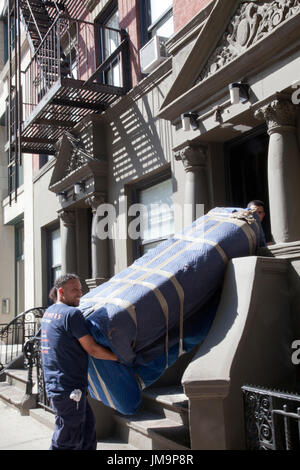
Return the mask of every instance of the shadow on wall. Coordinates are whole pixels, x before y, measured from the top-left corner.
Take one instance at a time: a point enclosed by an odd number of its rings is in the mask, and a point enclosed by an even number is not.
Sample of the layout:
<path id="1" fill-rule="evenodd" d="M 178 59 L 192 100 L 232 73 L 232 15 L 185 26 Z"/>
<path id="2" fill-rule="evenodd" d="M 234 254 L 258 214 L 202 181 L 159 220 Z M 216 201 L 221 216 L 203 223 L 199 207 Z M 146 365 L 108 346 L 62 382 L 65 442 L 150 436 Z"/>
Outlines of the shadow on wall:
<path id="1" fill-rule="evenodd" d="M 167 122 L 154 117 L 156 108 L 161 97 L 157 97 L 157 101 L 150 103 L 150 100 L 154 95 L 150 93 L 148 95 L 140 98 L 138 106 L 134 100 L 127 96 L 118 104 L 118 115 L 114 115 L 111 119 L 111 125 L 112 143 L 109 152 L 112 157 L 110 161 L 111 168 L 110 173 L 112 175 L 114 186 L 114 190 L 113 198 L 118 218 L 120 208 L 118 202 L 120 197 L 123 193 L 125 184 L 131 183 L 138 178 L 166 166 L 171 160 L 171 154 L 173 146 L 171 136 L 171 124 Z M 111 242 L 110 252 L 114 254 L 115 246 L 115 239 L 109 241 Z M 114 259 L 110 258 L 110 265 L 113 266 Z"/>
<path id="2" fill-rule="evenodd" d="M 153 111 L 150 106 L 148 98 L 144 97 L 142 100 L 142 108 L 145 113 L 142 113 L 137 104 L 130 99 L 126 100 L 126 107 L 119 117 L 115 118 L 112 130 L 114 134 L 114 139 L 112 147 L 113 158 L 112 173 L 115 181 L 118 182 L 124 181 L 124 184 L 130 180 L 141 176 L 169 162 L 171 158 L 170 154 L 172 146 L 170 125 L 168 122 L 153 118 Z"/>

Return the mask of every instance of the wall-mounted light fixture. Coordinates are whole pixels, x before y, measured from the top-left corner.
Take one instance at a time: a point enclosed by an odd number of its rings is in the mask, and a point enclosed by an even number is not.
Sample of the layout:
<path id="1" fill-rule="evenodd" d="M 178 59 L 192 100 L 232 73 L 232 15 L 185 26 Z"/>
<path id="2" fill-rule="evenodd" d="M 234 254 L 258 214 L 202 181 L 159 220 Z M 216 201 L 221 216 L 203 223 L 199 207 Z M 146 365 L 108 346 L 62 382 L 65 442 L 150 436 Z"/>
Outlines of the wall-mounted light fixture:
<path id="1" fill-rule="evenodd" d="M 229 87 L 231 104 L 238 104 L 239 102 L 244 103 L 248 101 L 249 101 L 250 90 L 250 86 L 248 84 L 239 82 L 236 82 L 229 84 L 228 89 Z"/>
<path id="2" fill-rule="evenodd" d="M 194 130 L 198 129 L 198 119 L 199 115 L 196 113 L 183 113 L 181 116 L 182 126 L 184 131 L 189 131 L 191 127 Z"/>
<path id="3" fill-rule="evenodd" d="M 74 194 L 76 195 L 80 194 L 80 193 L 85 191 L 85 183 L 84 181 L 82 182 L 76 182 L 74 185 Z"/>
<path id="4" fill-rule="evenodd" d="M 67 200 L 67 192 L 59 192 L 60 193 L 57 193 L 58 198 L 59 196 L 59 202 L 62 203 L 62 202 Z"/>

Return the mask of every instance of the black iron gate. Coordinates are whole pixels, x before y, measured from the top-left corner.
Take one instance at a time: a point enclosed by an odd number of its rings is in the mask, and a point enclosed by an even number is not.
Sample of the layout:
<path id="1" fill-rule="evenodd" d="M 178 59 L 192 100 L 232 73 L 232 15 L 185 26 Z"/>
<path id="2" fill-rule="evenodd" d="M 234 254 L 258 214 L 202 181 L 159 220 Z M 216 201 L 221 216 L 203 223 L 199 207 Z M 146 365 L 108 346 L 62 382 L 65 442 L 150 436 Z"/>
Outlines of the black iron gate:
<path id="1" fill-rule="evenodd" d="M 244 401 L 246 444 L 248 450 L 300 450 L 300 395 L 291 393 L 269 390 L 263 388 L 251 386 L 243 386 L 242 389 Z"/>

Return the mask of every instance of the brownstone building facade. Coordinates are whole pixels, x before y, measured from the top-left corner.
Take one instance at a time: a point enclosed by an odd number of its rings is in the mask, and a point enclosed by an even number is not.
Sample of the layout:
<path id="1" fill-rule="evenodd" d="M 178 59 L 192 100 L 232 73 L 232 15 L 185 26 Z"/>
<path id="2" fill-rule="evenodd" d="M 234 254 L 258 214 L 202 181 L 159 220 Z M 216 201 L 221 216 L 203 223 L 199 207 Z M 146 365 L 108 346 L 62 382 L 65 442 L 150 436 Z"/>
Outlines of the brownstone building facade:
<path id="1" fill-rule="evenodd" d="M 245 206 L 250 199 L 264 200 L 267 213 L 264 228 L 271 245 L 260 256 L 232 261 L 227 269 L 222 299 L 216 320 L 207 339 L 193 355 L 182 360 L 163 377 L 159 385 L 180 387 L 188 404 L 188 419 L 182 423 L 185 438 L 176 444 L 196 449 L 227 449 L 246 448 L 241 387 L 245 383 L 296 388 L 298 370 L 291 360 L 291 343 L 300 336 L 299 306 L 299 256 L 300 224 L 298 215 L 300 202 L 299 109 L 296 95 L 299 79 L 299 36 L 300 4 L 298 0 L 274 0 L 240 1 L 232 0 L 166 1 L 144 0 L 32 1 L 13 0 L 3 4 L 1 27 L 3 40 L 1 82 L 1 211 L 0 249 L 6 274 L 1 277 L 1 322 L 5 323 L 21 311 L 39 305 L 47 306 L 49 286 L 61 272 L 74 271 L 80 275 L 86 292 L 127 266 L 136 258 L 195 218 L 196 204 L 204 204 L 205 212 L 215 206 Z M 131 219 L 128 210 L 134 203 L 145 203 L 152 225 L 136 240 L 129 239 L 127 230 Z M 98 238 L 99 209 L 105 204 L 115 208 L 107 239 Z M 99 423 L 108 412 L 107 423 L 114 423 L 114 417 L 106 410 L 98 408 Z M 170 448 L 172 440 L 161 439 L 159 446 Z M 240 91 L 234 99 L 230 94 L 231 83 Z M 162 205 L 159 213 L 151 212 L 151 204 Z M 193 208 L 186 214 L 184 206 Z"/>

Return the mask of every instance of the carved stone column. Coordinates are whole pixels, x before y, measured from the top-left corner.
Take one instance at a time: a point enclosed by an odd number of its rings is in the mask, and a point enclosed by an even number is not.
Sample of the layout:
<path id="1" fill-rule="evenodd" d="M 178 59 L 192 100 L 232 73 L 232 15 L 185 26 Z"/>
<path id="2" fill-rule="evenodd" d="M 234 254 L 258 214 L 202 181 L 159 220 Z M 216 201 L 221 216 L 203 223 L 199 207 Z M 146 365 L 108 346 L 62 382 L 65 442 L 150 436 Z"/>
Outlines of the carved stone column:
<path id="1" fill-rule="evenodd" d="M 197 213 L 197 204 L 204 204 L 205 213 L 208 207 L 209 199 L 206 164 L 207 160 L 207 147 L 190 144 L 175 153 L 175 159 L 183 161 L 184 168 L 186 173 L 185 182 L 185 198 L 184 202 L 185 206 L 184 208 L 185 212 L 184 222 L 186 226 L 191 223 L 201 214 Z"/>
<path id="2" fill-rule="evenodd" d="M 94 194 L 86 199 L 86 203 L 92 208 L 93 217 L 92 221 L 91 234 L 91 251 L 92 273 L 92 278 L 85 281 L 90 289 L 91 289 L 108 280 L 109 276 L 109 272 L 108 253 L 109 249 L 108 244 L 108 238 L 102 239 L 99 237 L 98 230 L 98 223 L 100 218 L 97 214 L 97 210 L 99 206 L 105 202 L 104 198 L 103 196 Z"/>
<path id="3" fill-rule="evenodd" d="M 62 274 L 71 273 L 77 273 L 77 264 L 76 241 L 76 222 L 75 211 L 71 210 L 63 210 L 58 213 L 60 219 L 61 233 L 61 242 L 62 264 Z"/>
<path id="4" fill-rule="evenodd" d="M 300 158 L 299 149 L 296 132 L 296 118 L 297 108 L 292 102 L 290 97 L 278 94 L 275 99 L 268 104 L 257 111 L 254 115 L 259 119 L 264 119 L 268 126 L 268 133 L 270 136 L 268 158 L 268 176 L 271 228 L 273 237 L 276 243 L 285 242 L 292 242 L 300 239 L 300 195 L 299 191 L 300 173 Z"/>

